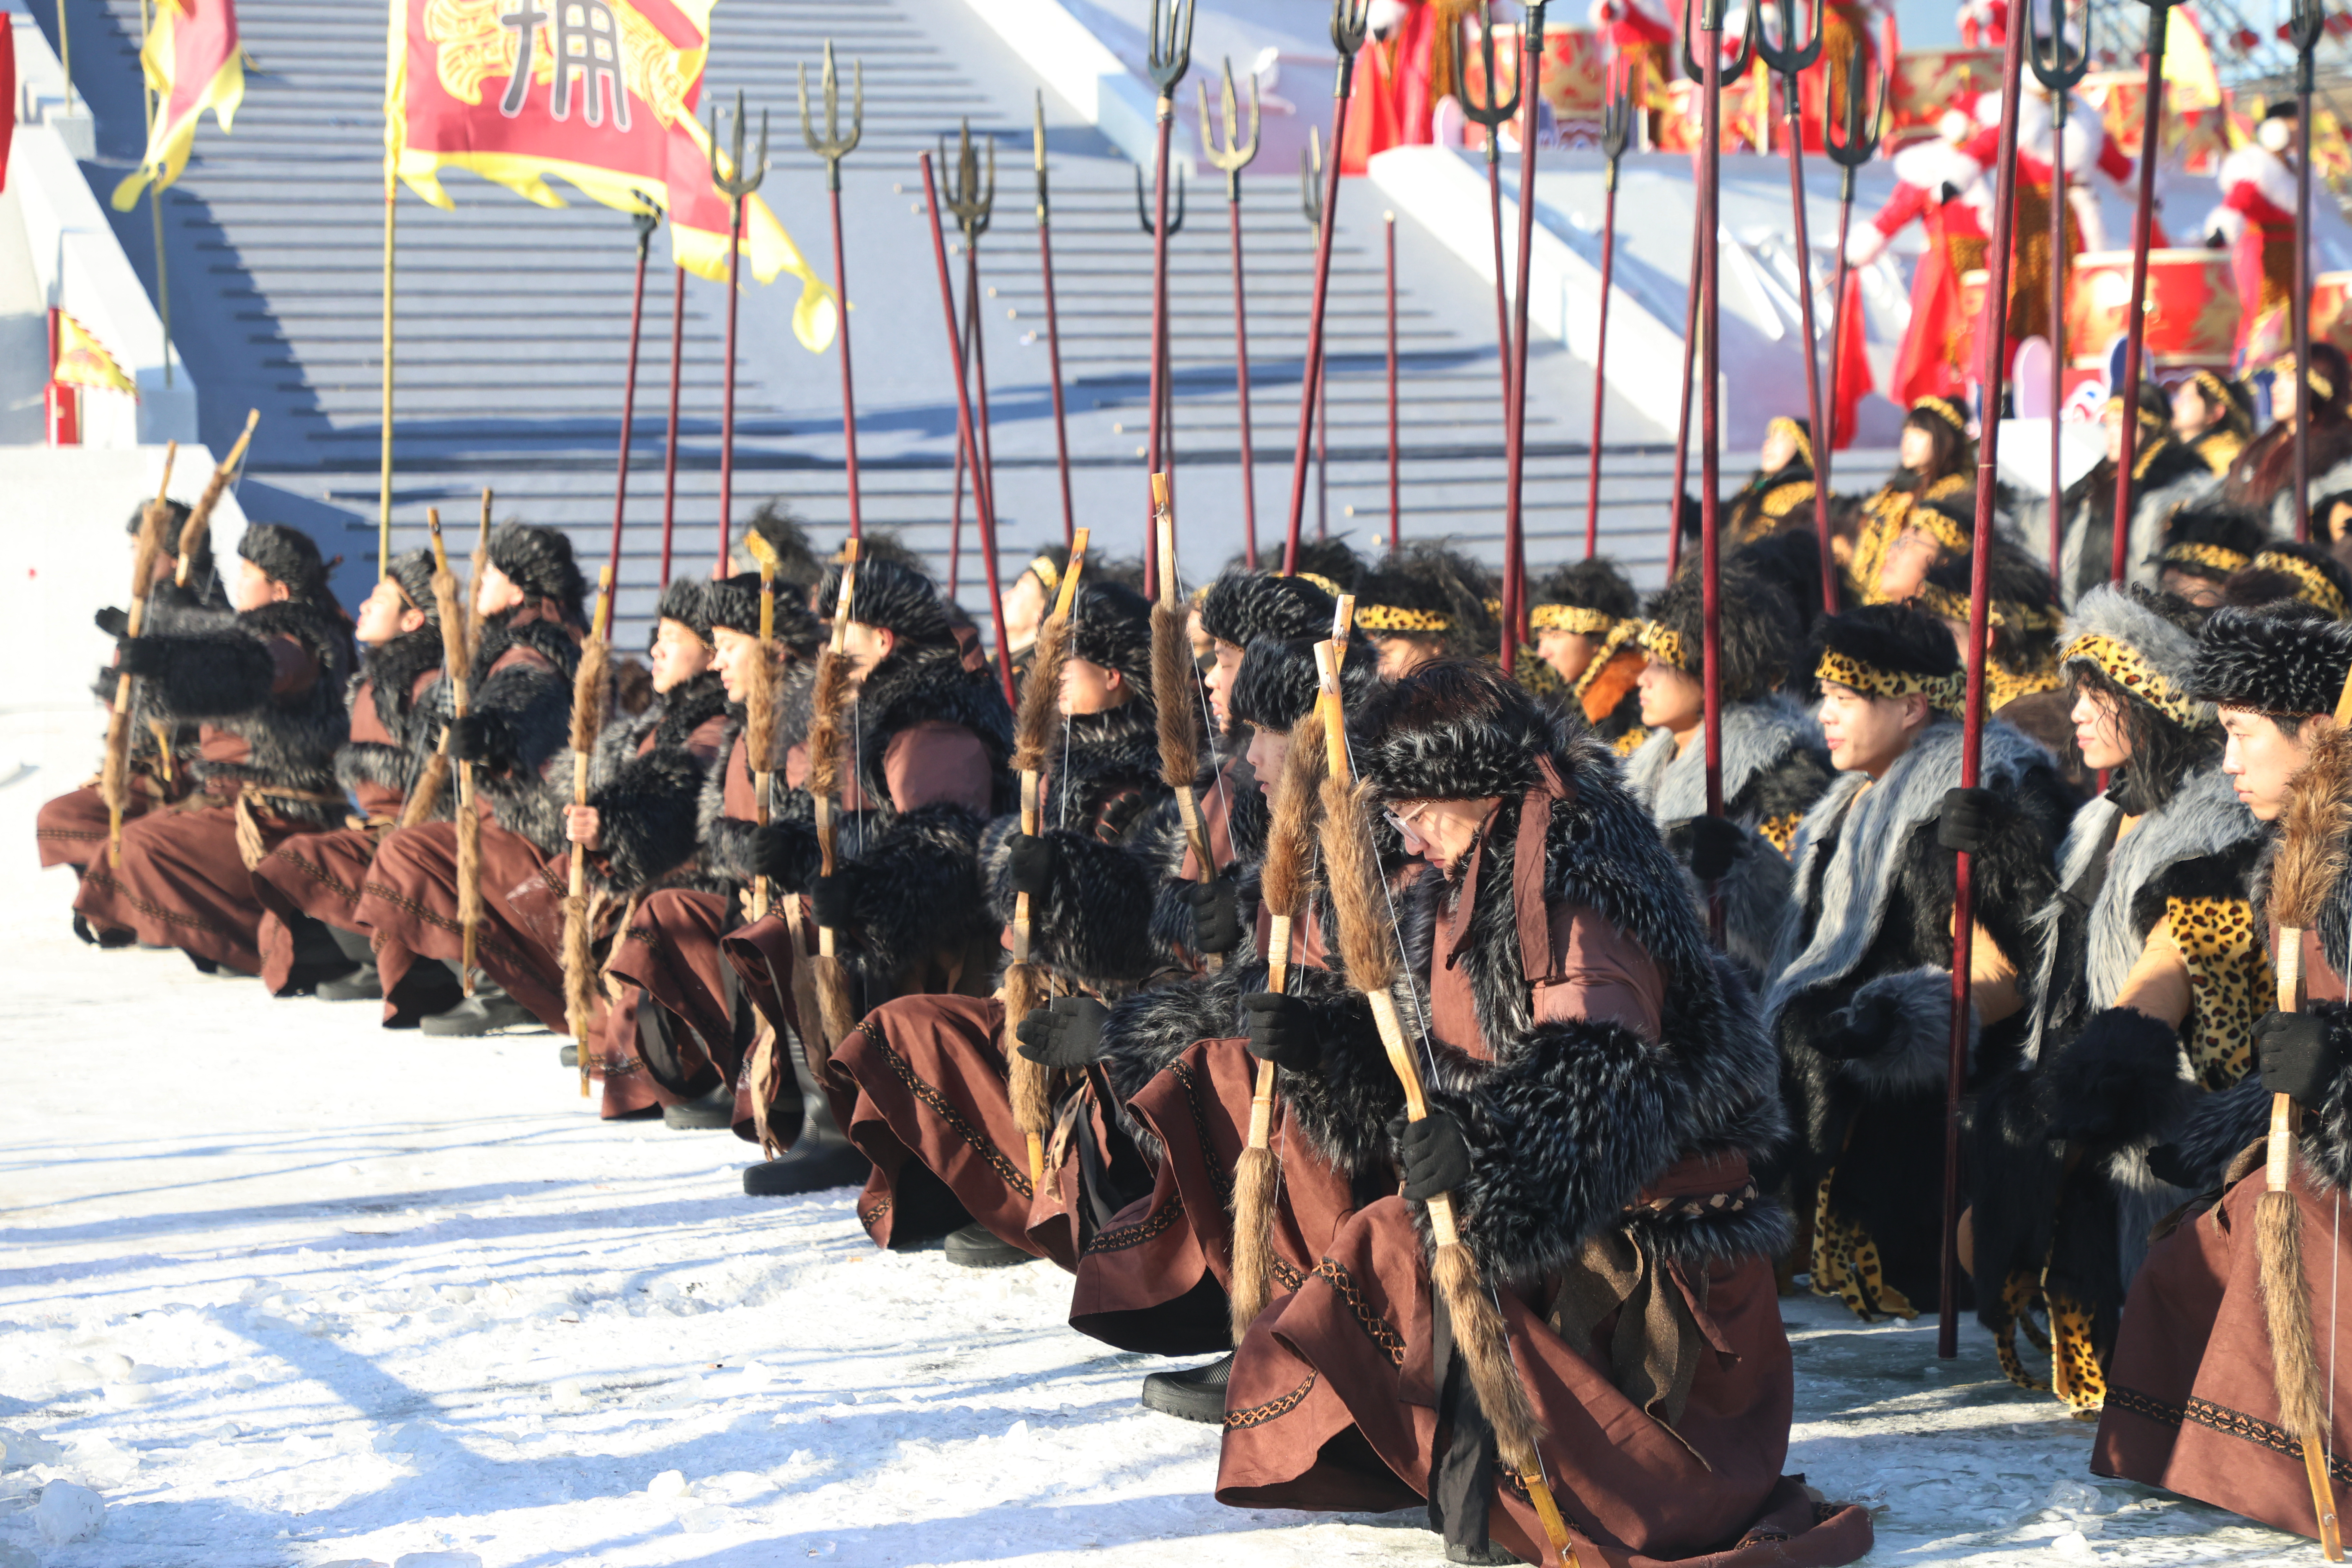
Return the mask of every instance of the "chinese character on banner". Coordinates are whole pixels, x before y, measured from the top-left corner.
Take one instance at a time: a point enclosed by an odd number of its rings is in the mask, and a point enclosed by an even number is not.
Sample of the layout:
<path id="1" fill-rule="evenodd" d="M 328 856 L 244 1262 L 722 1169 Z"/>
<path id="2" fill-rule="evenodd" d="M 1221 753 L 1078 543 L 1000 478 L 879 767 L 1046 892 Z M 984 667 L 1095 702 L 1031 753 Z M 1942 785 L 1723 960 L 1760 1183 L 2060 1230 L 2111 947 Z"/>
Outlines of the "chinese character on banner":
<path id="1" fill-rule="evenodd" d="M 390 0 L 385 134 L 391 170 L 421 197 L 444 209 L 455 205 L 439 178 L 446 168 L 464 168 L 546 207 L 566 205 L 547 182 L 559 178 L 594 200 L 634 214 L 656 192 L 668 210 L 675 263 L 706 279 L 726 278 L 731 205 L 712 185 L 710 140 L 698 115 L 714 0 Z M 837 324 L 837 303 L 767 205 L 754 195 L 744 202 L 741 254 L 752 275 L 763 283 L 789 271 L 803 287 L 793 314 L 793 334 L 812 353 L 830 347 Z"/>
<path id="2" fill-rule="evenodd" d="M 201 113 L 211 109 L 224 134 L 229 132 L 245 89 L 243 61 L 233 0 L 160 0 L 141 56 L 146 84 L 161 98 L 140 167 L 118 184 L 110 200 L 117 211 L 130 211 L 151 182 L 160 189 L 174 184 L 188 162 Z"/>

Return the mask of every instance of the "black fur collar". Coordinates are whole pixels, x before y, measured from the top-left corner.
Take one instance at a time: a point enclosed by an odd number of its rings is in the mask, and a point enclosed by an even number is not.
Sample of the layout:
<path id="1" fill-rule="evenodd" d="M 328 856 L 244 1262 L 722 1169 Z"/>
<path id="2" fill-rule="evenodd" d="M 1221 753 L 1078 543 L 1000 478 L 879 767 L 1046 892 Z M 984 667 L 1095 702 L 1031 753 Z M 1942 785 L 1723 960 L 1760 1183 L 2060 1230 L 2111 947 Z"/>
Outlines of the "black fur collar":
<path id="1" fill-rule="evenodd" d="M 663 695 L 660 716 L 655 727 L 655 745 L 658 748 L 681 748 L 697 729 L 710 719 L 736 710 L 729 703 L 722 680 L 717 673 L 707 670 Z"/>
<path id="2" fill-rule="evenodd" d="M 498 660 L 517 645 L 530 647 L 549 660 L 567 681 L 577 672 L 582 647 L 563 624 L 540 616 L 524 616 L 521 610 L 511 610 L 488 619 L 475 651 L 470 679 L 477 684 L 483 680 Z"/>
<path id="3" fill-rule="evenodd" d="M 1160 771 L 1155 710 L 1147 702 L 1133 700 L 1101 713 L 1073 716 L 1066 721 L 1066 747 L 1049 748 L 1046 763 L 1047 781 L 1045 818 L 1050 825 L 1066 813 L 1073 822 L 1090 822 L 1096 810 L 1111 795 L 1139 785 L 1152 786 L 1156 795 Z"/>
<path id="4" fill-rule="evenodd" d="M 358 679 L 368 684 L 379 720 L 387 731 L 397 734 L 411 707 L 410 694 L 420 676 L 442 668 L 444 648 L 440 626 L 430 623 L 365 652 Z"/>

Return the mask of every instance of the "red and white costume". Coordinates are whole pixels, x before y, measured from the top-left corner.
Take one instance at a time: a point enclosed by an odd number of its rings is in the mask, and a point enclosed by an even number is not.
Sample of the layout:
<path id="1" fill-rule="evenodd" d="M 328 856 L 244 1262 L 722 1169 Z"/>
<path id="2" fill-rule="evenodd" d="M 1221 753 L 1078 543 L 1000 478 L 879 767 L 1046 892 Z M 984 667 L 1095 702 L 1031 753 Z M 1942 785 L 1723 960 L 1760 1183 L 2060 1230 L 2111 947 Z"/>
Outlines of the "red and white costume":
<path id="1" fill-rule="evenodd" d="M 2009 12 L 2008 0 L 1968 0 L 1958 11 L 1958 28 L 1963 47 L 1969 49 L 1997 48 L 2005 46 Z"/>
<path id="2" fill-rule="evenodd" d="M 2232 276 L 2242 300 L 2236 354 L 2239 367 L 2260 364 L 2285 351 L 2291 329 L 2289 309 L 2293 289 L 2296 183 L 2293 169 L 2278 152 L 2252 142 L 2227 154 L 2216 173 L 2224 198 L 2205 221 L 2207 236 L 2227 239 L 2231 249 Z"/>
<path id="3" fill-rule="evenodd" d="M 1888 396 L 1906 409 L 1926 395 L 1958 395 L 1966 380 L 1958 361 L 1967 326 L 1959 306 L 1959 277 L 1984 265 L 1990 203 L 1980 167 L 1956 142 L 1969 121 L 1957 114 L 1947 117 L 1946 136 L 1903 149 L 1893 160 L 1897 183 L 1894 195 L 1868 226 L 1850 237 L 1847 258 L 1856 266 L 1867 266 L 1885 251 L 1889 242 L 1916 219 L 1925 225 L 1927 242 L 1912 279 L 1910 321 L 1898 351 Z"/>

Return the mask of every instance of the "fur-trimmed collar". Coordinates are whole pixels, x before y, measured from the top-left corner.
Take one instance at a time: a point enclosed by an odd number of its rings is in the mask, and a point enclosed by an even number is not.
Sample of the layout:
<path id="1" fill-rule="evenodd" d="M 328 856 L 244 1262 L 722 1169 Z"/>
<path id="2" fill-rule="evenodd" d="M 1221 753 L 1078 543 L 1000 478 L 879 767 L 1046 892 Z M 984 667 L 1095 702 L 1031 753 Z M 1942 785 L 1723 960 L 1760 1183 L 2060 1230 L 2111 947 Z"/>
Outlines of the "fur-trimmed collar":
<path id="1" fill-rule="evenodd" d="M 1160 768 L 1156 712 L 1150 703 L 1133 700 L 1099 713 L 1072 716 L 1064 721 L 1061 747 L 1048 747 L 1045 797 L 1041 805 L 1041 821 L 1048 827 L 1064 825 L 1087 826 L 1106 798 L 1122 789 L 1146 783 L 1157 788 Z"/>
<path id="2" fill-rule="evenodd" d="M 409 713 L 412 692 L 421 676 L 442 668 L 444 648 L 440 626 L 430 623 L 366 651 L 355 681 L 368 686 L 377 716 L 387 732 L 398 735 Z"/>
<path id="3" fill-rule="evenodd" d="M 568 681 L 576 672 L 581 656 L 581 644 L 569 628 L 557 620 L 517 610 L 487 619 L 474 653 L 469 680 L 478 685 L 500 658 L 514 646 L 525 646 L 544 657 Z"/>
<path id="4" fill-rule="evenodd" d="M 1959 784 L 1963 726 L 1955 719 L 1938 717 L 1925 729 L 1875 785 L 1863 773 L 1841 773 L 1820 802 L 1807 814 L 1793 842 L 1798 907 L 1791 907 L 1773 964 L 1763 1011 L 1772 1016 L 1798 992 L 1839 981 L 1855 969 L 1879 933 L 1898 858 L 1915 829 L 1938 816 L 1946 791 Z M 2028 769 L 2051 762 L 2044 748 L 2004 722 L 1985 724 L 1979 784 L 1997 793 L 2013 793 Z M 1802 942 L 1802 902 L 1817 895 L 1821 904 L 1809 942 Z M 1830 847 L 1828 865 L 1822 864 L 1824 843 Z"/>
<path id="5" fill-rule="evenodd" d="M 1724 710 L 1720 789 L 1727 804 L 1738 798 L 1756 779 L 1801 747 L 1821 748 L 1822 742 L 1817 721 L 1791 699 L 1779 694 L 1757 701 L 1733 705 Z M 1703 726 L 1687 749 L 1676 755 L 1673 732 L 1657 729 L 1624 765 L 1626 785 L 1661 824 L 1680 821 L 1706 813 L 1705 734 Z"/>
<path id="6" fill-rule="evenodd" d="M 683 747 L 690 736 L 706 722 L 729 711 L 730 706 L 721 679 L 716 672 L 705 671 L 662 695 L 656 704 L 659 716 L 654 727 L 656 747 Z"/>

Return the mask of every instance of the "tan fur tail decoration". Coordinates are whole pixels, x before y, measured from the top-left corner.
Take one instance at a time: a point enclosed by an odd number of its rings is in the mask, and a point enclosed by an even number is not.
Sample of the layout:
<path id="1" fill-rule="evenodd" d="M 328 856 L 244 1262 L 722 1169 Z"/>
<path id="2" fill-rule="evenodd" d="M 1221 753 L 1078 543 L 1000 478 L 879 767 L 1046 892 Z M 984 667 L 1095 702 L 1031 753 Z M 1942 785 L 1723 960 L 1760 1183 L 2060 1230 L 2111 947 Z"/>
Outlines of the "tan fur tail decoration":
<path id="1" fill-rule="evenodd" d="M 823 1039 L 813 1054 L 820 1060 L 829 1059 L 835 1046 L 855 1028 L 857 1021 L 853 1006 L 849 977 L 838 956 L 821 954 L 807 959 Z"/>
<path id="2" fill-rule="evenodd" d="M 1535 1474 L 1538 1463 L 1536 1449 L 1543 1430 L 1509 1351 L 1506 1326 L 1466 1248 L 1458 1243 L 1436 1248 L 1432 1260 L 1433 1279 L 1446 1303 L 1455 1342 L 1483 1412 L 1496 1429 L 1499 1458 L 1517 1475 Z"/>
<path id="3" fill-rule="evenodd" d="M 1015 773 L 1039 773 L 1045 765 L 1059 713 L 1060 676 L 1075 637 L 1074 625 L 1066 616 L 1048 616 L 1037 633 L 1032 664 L 1023 688 L 1011 765 Z"/>
<path id="4" fill-rule="evenodd" d="M 1302 905 L 1316 830 L 1318 792 L 1325 774 L 1325 724 L 1319 710 L 1311 708 L 1292 729 L 1282 772 L 1271 802 L 1271 825 L 1261 875 L 1262 900 L 1275 915 L 1296 915 Z"/>
<path id="5" fill-rule="evenodd" d="M 1005 1025 L 1003 1044 L 1008 1057 L 1009 1089 L 1015 1122 L 1039 1152 L 1053 1126 L 1052 1070 L 1020 1053 L 1014 1031 L 1022 1017 L 1048 1000 L 1048 972 L 1040 964 L 1025 963 L 1008 965 L 1003 979 Z"/>
<path id="6" fill-rule="evenodd" d="M 571 724 L 570 747 L 574 752 L 593 752 L 602 725 L 604 700 L 610 660 L 609 649 L 602 638 L 592 638 L 583 647 L 576 677 Z"/>
<path id="7" fill-rule="evenodd" d="M 774 772 L 773 753 L 776 730 L 776 676 L 772 657 L 764 647 L 751 663 L 745 700 L 745 744 L 748 773 Z"/>
<path id="8" fill-rule="evenodd" d="M 2309 763 L 2294 780 L 2281 826 L 2281 845 L 2271 871 L 2270 909 L 2280 926 L 2306 930 L 2315 925 L 2326 897 L 2346 874 L 2352 838 L 2352 731 L 2330 725 L 2314 742 Z"/>
<path id="9" fill-rule="evenodd" d="M 1324 781 L 1320 790 L 1325 819 L 1320 838 L 1327 886 L 1339 933 L 1341 957 L 1349 985 L 1368 994 L 1387 992 L 1395 974 L 1395 954 L 1387 924 L 1378 868 L 1370 846 L 1370 788 L 1334 776 Z"/>
<path id="10" fill-rule="evenodd" d="M 584 1067 L 591 1058 L 590 1024 L 593 1007 L 593 974 L 586 894 L 568 895 L 564 903 L 562 961 L 568 1028 L 575 1042 L 578 1055 Z"/>
<path id="11" fill-rule="evenodd" d="M 1187 633 L 1188 612 L 1182 605 L 1162 600 L 1153 605 L 1150 614 L 1152 681 L 1163 782 L 1170 788 L 1191 789 L 1198 772 L 1197 677 L 1192 667 Z"/>
<path id="12" fill-rule="evenodd" d="M 1273 1258 L 1271 1229 L 1274 1204 L 1280 1175 L 1280 1164 L 1270 1147 L 1253 1144 L 1243 1151 L 1236 1164 L 1233 1205 L 1232 1252 L 1228 1287 L 1231 1329 L 1234 1346 L 1240 1347 L 1250 1325 L 1270 1302 Z"/>
<path id="13" fill-rule="evenodd" d="M 840 783 L 839 757 L 842 717 L 850 691 L 851 660 L 828 649 L 820 651 L 812 700 L 811 717 L 806 738 L 809 773 L 806 788 L 813 798 L 836 797 Z"/>

